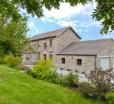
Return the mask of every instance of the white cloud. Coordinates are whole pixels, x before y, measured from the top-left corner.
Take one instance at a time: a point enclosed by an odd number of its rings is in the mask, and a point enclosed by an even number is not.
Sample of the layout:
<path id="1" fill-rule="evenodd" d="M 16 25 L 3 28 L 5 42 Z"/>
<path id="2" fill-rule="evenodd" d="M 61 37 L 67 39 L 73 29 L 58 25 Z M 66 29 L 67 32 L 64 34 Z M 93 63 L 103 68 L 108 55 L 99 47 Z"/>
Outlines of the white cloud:
<path id="1" fill-rule="evenodd" d="M 90 21 L 88 25 L 88 27 L 94 26 L 99 27 L 101 27 L 101 23 L 98 21 L 91 21 L 93 22 Z"/>
<path id="2" fill-rule="evenodd" d="M 114 40 L 114 30 L 113 32 L 106 34 L 108 35 L 103 35 L 103 38 L 113 38 Z"/>
<path id="3" fill-rule="evenodd" d="M 71 26 L 77 31 L 81 32 L 82 30 L 86 32 L 88 32 L 88 28 L 95 25 L 95 26 L 99 26 L 99 23 L 95 21 L 94 22 L 92 21 L 88 21 L 90 20 L 84 21 L 85 22 L 79 20 L 78 18 L 78 20 L 74 19 L 72 21 L 72 17 L 79 16 L 77 17 L 84 16 L 91 16 L 92 13 L 94 8 L 96 7 L 96 4 L 94 0 L 93 2 L 89 2 L 89 3 L 85 5 L 79 4 L 76 6 L 70 6 L 70 4 L 68 3 L 62 3 L 61 2 L 60 7 L 61 8 L 57 9 L 52 8 L 50 11 L 45 8 L 44 9 L 44 17 L 41 18 L 41 20 L 45 23 L 52 23 L 57 24 L 62 27 Z"/>
<path id="4" fill-rule="evenodd" d="M 31 29 L 36 28 L 36 27 L 33 21 L 30 21 L 28 24 L 28 28 Z"/>
<path id="5" fill-rule="evenodd" d="M 58 19 L 69 18 L 75 15 L 83 14 L 86 15 L 90 15 L 93 10 L 94 9 L 96 4 L 94 3 L 89 3 L 85 5 L 79 4 L 76 6 L 70 6 L 70 4 L 68 3 L 62 3 L 61 2 L 60 7 L 61 8 L 57 9 L 52 8 L 51 11 L 50 11 L 45 8 L 44 9 L 44 17 Z"/>
<path id="6" fill-rule="evenodd" d="M 91 13 L 92 15 L 93 10 L 96 6 L 96 3 L 95 2 L 91 2 L 85 5 L 79 4 L 78 5 L 73 7 L 72 5 L 71 7 L 69 3 L 62 3 L 61 2 L 60 7 L 61 8 L 57 9 L 52 8 L 50 11 L 45 8 L 44 9 L 44 16 L 41 18 L 39 19 L 45 23 L 56 24 L 62 27 L 70 26 L 74 28 L 76 31 L 77 32 L 79 33 L 84 32 L 88 32 L 91 27 L 95 28 L 94 27 L 94 26 L 96 27 L 100 27 L 101 25 L 99 24 L 101 23 L 91 19 Z M 37 26 L 36 26 L 34 22 L 30 21 L 28 24 L 28 26 L 30 29 L 30 31 L 34 31 L 34 33 L 41 33 Z M 80 16 L 87 17 L 87 18 L 89 17 L 90 19 L 84 20 L 80 20 Z M 36 17 L 33 18 L 37 19 Z"/>
<path id="7" fill-rule="evenodd" d="M 32 35 L 38 34 L 43 32 L 37 27 L 33 21 L 28 21 L 28 27 L 29 29 L 28 34 L 30 33 L 34 33 L 30 36 L 29 34 L 30 38 Z"/>
<path id="8" fill-rule="evenodd" d="M 75 27 L 76 26 L 75 22 L 71 21 L 67 21 L 63 20 L 62 21 L 58 21 L 57 24 L 63 27 L 66 26 L 70 26 Z"/>

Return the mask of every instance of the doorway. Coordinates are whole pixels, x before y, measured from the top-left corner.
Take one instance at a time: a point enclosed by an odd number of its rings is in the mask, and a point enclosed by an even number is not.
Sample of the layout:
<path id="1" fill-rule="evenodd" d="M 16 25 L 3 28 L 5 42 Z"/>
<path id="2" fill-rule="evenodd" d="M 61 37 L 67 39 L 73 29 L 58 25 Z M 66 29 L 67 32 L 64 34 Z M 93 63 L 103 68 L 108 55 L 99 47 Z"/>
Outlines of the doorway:
<path id="1" fill-rule="evenodd" d="M 44 55 L 44 60 L 48 59 L 47 58 L 47 55 L 45 53 Z"/>
<path id="2" fill-rule="evenodd" d="M 104 71 L 110 68 L 109 57 L 105 57 L 101 58 L 101 65 L 103 71 L 104 69 Z"/>

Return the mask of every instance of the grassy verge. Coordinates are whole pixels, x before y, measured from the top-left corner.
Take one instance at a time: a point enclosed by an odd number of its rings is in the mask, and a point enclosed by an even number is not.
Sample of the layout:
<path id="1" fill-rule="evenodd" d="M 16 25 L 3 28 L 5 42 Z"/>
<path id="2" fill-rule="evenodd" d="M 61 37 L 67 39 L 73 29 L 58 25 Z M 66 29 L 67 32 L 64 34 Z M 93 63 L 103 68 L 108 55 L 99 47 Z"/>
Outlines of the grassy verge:
<path id="1" fill-rule="evenodd" d="M 22 73 L 15 69 L 11 68 L 8 67 L 4 65 L 0 65 L 0 104 L 103 104 L 99 101 L 95 101 L 88 99 L 84 98 L 82 94 L 78 91 L 74 91 L 60 86 L 58 85 L 51 84 L 47 82 L 39 80 L 37 80 L 28 75 Z"/>

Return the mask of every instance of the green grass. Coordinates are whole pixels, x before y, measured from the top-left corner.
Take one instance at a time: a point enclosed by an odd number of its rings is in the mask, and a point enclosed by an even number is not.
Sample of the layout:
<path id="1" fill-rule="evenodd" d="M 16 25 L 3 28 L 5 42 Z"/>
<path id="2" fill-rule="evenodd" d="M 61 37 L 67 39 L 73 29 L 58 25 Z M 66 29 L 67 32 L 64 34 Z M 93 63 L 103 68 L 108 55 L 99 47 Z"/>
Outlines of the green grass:
<path id="1" fill-rule="evenodd" d="M 17 69 L 10 68 L 4 65 L 0 65 L 0 104 L 101 104 L 101 102 L 95 101 L 93 101 L 89 99 L 84 98 L 78 91 L 74 91 L 60 86 L 58 85 L 51 84 L 47 82 L 39 80 L 37 80 L 28 75 L 22 73 L 16 70 Z"/>

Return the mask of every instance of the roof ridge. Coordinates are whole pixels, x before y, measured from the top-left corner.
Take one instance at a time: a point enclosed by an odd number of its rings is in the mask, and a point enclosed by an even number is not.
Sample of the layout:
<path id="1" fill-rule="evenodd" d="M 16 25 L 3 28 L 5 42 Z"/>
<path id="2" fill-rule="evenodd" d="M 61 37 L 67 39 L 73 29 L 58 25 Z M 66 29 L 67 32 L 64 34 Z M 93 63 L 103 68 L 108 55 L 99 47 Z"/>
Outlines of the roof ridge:
<path id="1" fill-rule="evenodd" d="M 109 40 L 114 40 L 112 38 L 108 38 L 106 39 L 100 39 L 88 40 L 76 41 L 75 43 L 87 42 L 91 42 L 96 41 L 94 42 L 98 41 Z"/>
<path id="2" fill-rule="evenodd" d="M 101 50 L 105 49 L 104 48 L 109 46 L 109 44 L 114 40 L 112 39 L 101 39 L 97 40 L 93 40 L 89 41 L 91 40 L 87 41 L 79 41 L 75 42 L 77 41 L 73 42 L 67 46 L 62 50 L 58 53 L 56 54 L 63 55 L 78 55 L 76 54 L 81 55 L 86 55 L 84 54 L 89 55 L 96 55 L 101 52 Z"/>
<path id="3" fill-rule="evenodd" d="M 108 40 L 114 40 L 111 38 L 107 38 L 103 39 L 98 39 L 88 40 L 80 41 L 82 42 L 86 42 L 97 41 Z"/>
<path id="4" fill-rule="evenodd" d="M 37 36 L 41 36 L 43 34 L 51 33 L 52 32 L 61 30 L 65 29 L 69 29 L 71 27 L 69 26 L 67 27 L 56 29 L 46 32 L 35 35 L 33 37 Z"/>
<path id="5" fill-rule="evenodd" d="M 63 52 L 62 51 L 64 50 L 76 42 L 73 42 L 71 43 L 61 50 L 56 54 Z"/>

